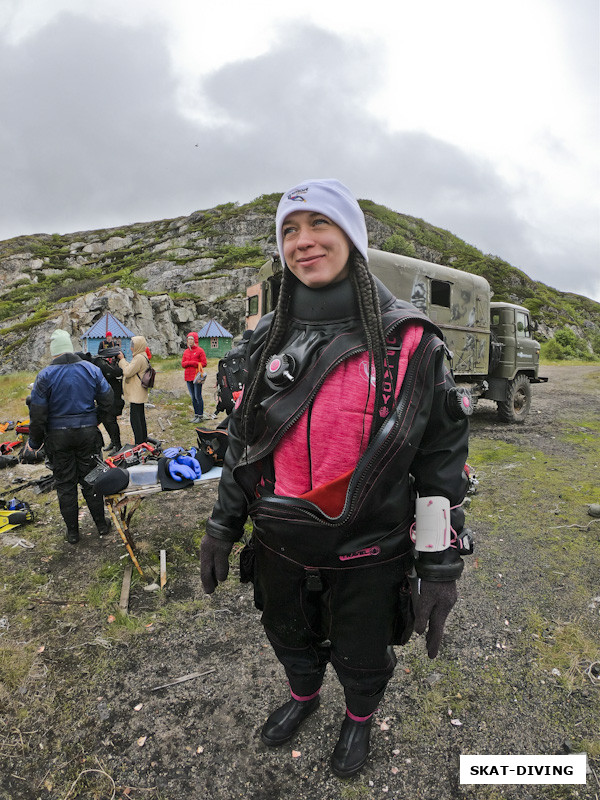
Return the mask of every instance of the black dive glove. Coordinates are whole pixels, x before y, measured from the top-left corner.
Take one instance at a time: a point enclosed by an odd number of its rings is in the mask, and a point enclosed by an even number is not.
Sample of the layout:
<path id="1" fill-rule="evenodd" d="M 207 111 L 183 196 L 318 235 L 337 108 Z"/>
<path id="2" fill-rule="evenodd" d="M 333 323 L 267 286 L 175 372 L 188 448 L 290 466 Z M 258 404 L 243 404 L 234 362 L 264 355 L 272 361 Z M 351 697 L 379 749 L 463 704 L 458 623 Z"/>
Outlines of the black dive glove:
<path id="1" fill-rule="evenodd" d="M 226 580 L 229 572 L 229 555 L 233 547 L 233 542 L 219 539 L 214 537 L 207 533 L 202 539 L 200 549 L 201 571 L 201 580 L 204 591 L 208 594 L 212 594 L 215 590 L 218 584 Z"/>
<path id="2" fill-rule="evenodd" d="M 457 600 L 457 587 L 456 582 L 462 573 L 464 565 L 461 555 L 471 554 L 473 550 L 473 539 L 471 530 L 464 527 L 464 511 L 460 508 L 452 510 L 452 526 L 461 531 L 457 536 L 455 546 L 440 552 L 431 553 L 415 552 L 415 568 L 413 584 L 417 588 L 413 593 L 413 605 L 415 613 L 415 633 L 422 634 L 427 628 L 426 643 L 429 658 L 434 659 L 438 654 L 446 620 Z"/>
<path id="3" fill-rule="evenodd" d="M 415 613 L 415 620 L 414 629 L 416 633 L 423 634 L 427 627 L 426 641 L 427 651 L 430 659 L 435 658 L 438 654 L 446 620 L 457 599 L 457 588 L 455 580 L 443 582 L 439 581 L 435 582 L 418 579 L 418 588 L 417 593 L 413 595 L 413 602 Z"/>

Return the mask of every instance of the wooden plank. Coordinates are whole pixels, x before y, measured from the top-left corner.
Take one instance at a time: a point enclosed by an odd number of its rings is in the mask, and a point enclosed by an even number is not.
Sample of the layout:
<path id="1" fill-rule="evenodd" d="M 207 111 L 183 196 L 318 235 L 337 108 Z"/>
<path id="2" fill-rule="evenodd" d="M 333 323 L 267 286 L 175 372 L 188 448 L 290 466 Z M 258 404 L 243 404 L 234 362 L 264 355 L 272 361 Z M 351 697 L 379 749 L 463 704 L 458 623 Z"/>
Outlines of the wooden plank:
<path id="1" fill-rule="evenodd" d="M 126 615 L 128 612 L 128 604 L 133 568 L 133 564 L 129 564 L 125 567 L 121 592 L 119 607 Z"/>
<path id="2" fill-rule="evenodd" d="M 162 549 L 164 550 L 160 550 L 160 584 L 161 590 L 165 586 L 167 578 L 166 573 L 166 550 Z"/>

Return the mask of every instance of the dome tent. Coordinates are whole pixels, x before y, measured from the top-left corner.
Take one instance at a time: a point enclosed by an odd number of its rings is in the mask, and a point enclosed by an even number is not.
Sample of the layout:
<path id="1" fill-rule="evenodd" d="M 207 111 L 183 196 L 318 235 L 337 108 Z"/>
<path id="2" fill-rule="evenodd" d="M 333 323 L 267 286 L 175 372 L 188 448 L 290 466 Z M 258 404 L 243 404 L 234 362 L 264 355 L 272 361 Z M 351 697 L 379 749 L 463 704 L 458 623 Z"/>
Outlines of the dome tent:
<path id="1" fill-rule="evenodd" d="M 93 355 L 97 354 L 100 343 L 105 339 L 107 332 L 111 332 L 114 340 L 120 341 L 120 347 L 127 361 L 131 359 L 131 339 L 135 334 L 119 321 L 108 311 L 84 333 L 80 337 L 84 344 L 84 351 L 88 352 Z"/>

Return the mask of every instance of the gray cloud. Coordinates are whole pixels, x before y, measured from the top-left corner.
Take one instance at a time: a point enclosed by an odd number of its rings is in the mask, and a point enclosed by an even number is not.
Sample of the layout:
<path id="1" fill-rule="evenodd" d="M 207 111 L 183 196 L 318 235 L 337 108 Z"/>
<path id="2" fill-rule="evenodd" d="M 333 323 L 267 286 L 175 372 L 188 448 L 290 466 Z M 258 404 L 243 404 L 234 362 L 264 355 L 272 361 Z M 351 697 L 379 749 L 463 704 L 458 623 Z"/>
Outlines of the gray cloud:
<path id="1" fill-rule="evenodd" d="M 3 141 L 2 170 L 5 186 L 10 186 L 10 202 L 2 221 L 3 232 L 59 231 L 105 224 L 105 220 L 123 222 L 163 215 L 166 198 L 175 197 L 182 182 L 182 148 L 192 149 L 196 128 L 179 115 L 175 100 L 176 84 L 170 73 L 168 56 L 160 31 L 151 28 L 133 32 L 122 28 L 98 25 L 65 14 L 31 39 L 15 47 L 3 45 L 0 51 L 0 74 L 12 76 L 0 88 L 0 100 L 3 110 L 0 132 Z M 183 201 L 194 201 L 190 191 Z M 177 205 L 166 202 L 172 211 Z"/>
<path id="2" fill-rule="evenodd" d="M 600 29 L 600 6 L 596 0 L 578 0 L 576 12 L 574 6 L 564 4 L 563 0 L 550 0 L 559 21 L 564 39 L 564 53 L 558 54 L 561 60 L 573 73 L 573 85 L 581 88 L 590 106 L 590 123 L 598 130 L 600 123 L 598 112 L 600 101 L 599 87 L 600 79 L 598 64 L 598 33 Z"/>
<path id="3" fill-rule="evenodd" d="M 364 111 L 369 97 L 381 77 L 382 66 L 376 55 L 363 46 L 310 26 L 284 28 L 268 54 L 220 68 L 199 87 L 208 103 L 227 123 L 204 127 L 185 118 L 176 104 L 176 89 L 163 32 L 155 27 L 128 29 L 64 14 L 33 37 L 14 47 L 0 40 L 0 75 L 12 77 L 1 84 L 0 163 L 7 205 L 0 223 L 0 237 L 37 232 L 65 232 L 182 215 L 226 201 L 247 201 L 264 192 L 280 191 L 309 176 L 336 176 L 348 184 L 356 194 L 447 229 L 485 251 L 499 255 L 538 279 L 571 291 L 592 294 L 593 254 L 580 253 L 579 280 L 574 272 L 564 277 L 564 253 L 541 254 L 533 228 L 515 213 L 513 191 L 497 176 L 492 164 L 422 133 L 389 133 Z M 402 104 L 402 87 L 398 88 L 398 102 Z"/>

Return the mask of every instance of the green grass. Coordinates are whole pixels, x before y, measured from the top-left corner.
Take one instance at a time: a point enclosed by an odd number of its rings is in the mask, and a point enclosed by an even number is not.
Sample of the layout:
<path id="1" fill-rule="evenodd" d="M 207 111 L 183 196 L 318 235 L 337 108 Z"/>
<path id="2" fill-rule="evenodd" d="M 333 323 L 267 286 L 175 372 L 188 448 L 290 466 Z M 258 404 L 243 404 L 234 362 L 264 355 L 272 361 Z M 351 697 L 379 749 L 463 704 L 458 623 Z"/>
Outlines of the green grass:
<path id="1" fill-rule="evenodd" d="M 572 366 L 591 366 L 597 363 L 599 360 L 598 356 L 587 359 L 563 359 L 559 360 L 546 358 L 542 351 L 540 355 L 540 367 L 549 366 L 557 367 Z"/>
<path id="2" fill-rule="evenodd" d="M 560 438 L 565 441 L 572 443 L 585 450 L 592 449 L 597 453 L 599 450 L 600 424 L 600 420 L 593 418 L 586 418 L 573 422 L 565 423 L 566 432 L 561 433 Z"/>
<path id="3" fill-rule="evenodd" d="M 96 608 L 103 611 L 110 609 L 119 601 L 123 574 L 123 568 L 121 562 L 116 562 L 103 565 L 94 575 L 90 576 L 90 581 L 85 596 L 85 598 L 90 608 Z"/>
<path id="4" fill-rule="evenodd" d="M 360 784 L 350 786 L 342 786 L 340 789 L 340 800 L 366 800 L 372 797 L 372 789 L 366 785 Z"/>
<path id="5" fill-rule="evenodd" d="M 523 448 L 513 444 L 499 440 L 491 442 L 486 440 L 471 440 L 470 445 L 469 461 L 476 462 L 483 465 L 491 465 L 496 463 L 513 462 L 520 462 L 523 457 Z"/>
<path id="6" fill-rule="evenodd" d="M 49 579 L 46 575 L 37 573 L 29 567 L 23 567 L 14 572 L 7 570 L 0 585 L 0 614 L 5 615 L 16 615 L 31 605 L 30 597 L 37 595 L 37 590 L 47 585 Z M 19 527 L 13 530 L 20 531 Z"/>
<path id="7" fill-rule="evenodd" d="M 0 393 L 1 403 L 0 422 L 12 421 L 18 422 L 28 418 L 29 411 L 25 401 L 30 392 L 29 385 L 35 380 L 36 372 L 23 371 L 0 376 Z M 0 434 L 0 441 L 15 441 L 18 437 L 14 430 Z"/>
<path id="8" fill-rule="evenodd" d="M 533 548 L 540 563 L 545 565 L 549 572 L 563 573 L 568 569 L 573 596 L 581 599 L 587 590 L 587 569 L 594 552 L 598 550 L 598 529 L 594 530 L 592 521 L 587 514 L 587 505 L 598 501 L 597 462 L 597 448 L 592 445 L 589 434 L 575 443 L 578 459 L 576 468 L 566 475 L 563 459 L 523 446 L 478 440 L 472 441 L 470 459 L 486 489 L 474 496 L 471 506 L 471 515 L 486 522 L 492 537 L 488 552 L 479 560 L 484 572 L 477 576 L 481 581 L 485 576 L 486 559 L 494 550 L 494 536 L 502 537 L 502 531 L 508 528 L 518 533 L 524 548 Z M 500 494 L 495 479 L 500 469 L 504 478 L 510 477 L 510 488 Z M 528 508 L 527 516 L 523 515 L 523 508 Z"/>
<path id="9" fill-rule="evenodd" d="M 36 656 L 37 645 L 30 643 L 25 645 L 9 643 L 4 643 L 0 640 L 0 699 L 6 691 L 5 698 L 13 692 L 23 683 L 30 671 Z"/>
<path id="10" fill-rule="evenodd" d="M 569 693 L 585 684 L 591 685 L 591 679 L 585 672 L 595 663 L 600 663 L 600 645 L 596 638 L 585 632 L 576 621 L 558 621 L 546 619 L 539 611 L 532 611 L 529 615 L 527 629 L 533 639 L 538 658 L 537 663 L 540 669 L 551 674 L 553 669 L 558 671 L 555 675 L 558 681 Z"/>
<path id="11" fill-rule="evenodd" d="M 479 567 L 470 572 L 480 591 L 485 592 L 492 603 L 501 602 L 503 581 L 498 575 L 499 564 L 504 573 L 514 567 L 505 550 L 506 531 L 510 530 L 523 555 L 523 567 L 533 566 L 545 576 L 536 581 L 536 594 L 529 593 L 525 574 L 520 590 L 522 597 L 520 612 L 511 619 L 511 627 L 518 626 L 523 630 L 510 644 L 518 662 L 529 666 L 514 678 L 502 662 L 489 661 L 483 666 L 476 660 L 469 668 L 474 672 L 473 681 L 478 686 L 477 703 L 484 707 L 514 703 L 520 694 L 512 689 L 512 681 L 543 685 L 559 699 L 595 689 L 587 669 L 600 660 L 597 621 L 588 608 L 596 580 L 594 565 L 598 563 L 600 527 L 587 514 L 586 504 L 598 499 L 597 463 L 597 440 L 598 422 L 594 419 L 569 420 L 560 419 L 555 435 L 573 445 L 570 471 L 565 469 L 564 458 L 526 446 L 473 438 L 469 460 L 478 472 L 482 488 L 472 501 L 469 521 L 476 530 L 479 525 L 486 530 L 486 548 L 476 552 Z M 580 752 L 587 752 L 592 759 L 600 753 L 599 737 L 579 738 L 577 728 L 558 718 L 556 723 L 566 730 Z M 553 787 L 551 798 L 567 798 L 560 787 Z M 590 708 L 586 721 L 588 729 L 594 730 L 594 715 Z M 583 708 L 588 704 L 579 700 Z"/>

